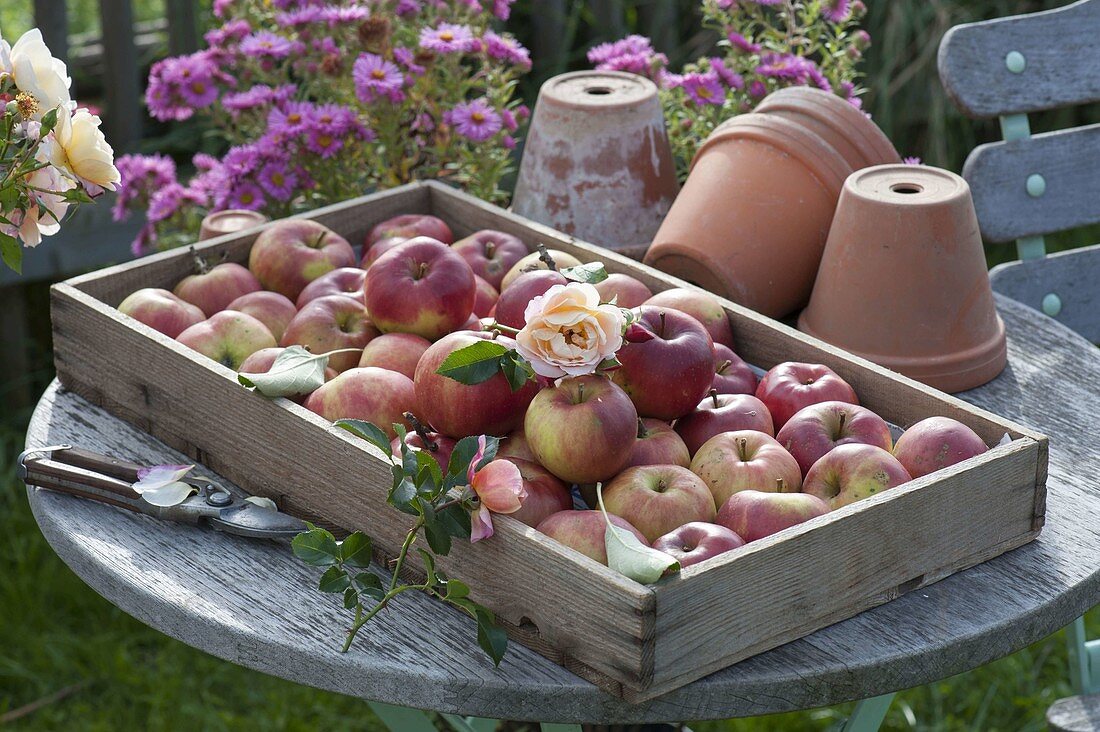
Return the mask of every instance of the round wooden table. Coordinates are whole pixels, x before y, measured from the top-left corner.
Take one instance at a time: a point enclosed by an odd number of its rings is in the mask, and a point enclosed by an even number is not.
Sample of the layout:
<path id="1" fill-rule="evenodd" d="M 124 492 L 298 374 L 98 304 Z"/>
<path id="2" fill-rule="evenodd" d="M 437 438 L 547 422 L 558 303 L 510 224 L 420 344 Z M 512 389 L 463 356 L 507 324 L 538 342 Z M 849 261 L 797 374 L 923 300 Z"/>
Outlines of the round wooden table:
<path id="1" fill-rule="evenodd" d="M 737 717 L 809 708 L 885 694 L 958 674 L 1011 653 L 1059 629 L 1100 601 L 1100 442 L 1096 436 L 1100 405 L 1100 350 L 1059 324 L 1013 301 L 997 297 L 1009 336 L 1009 367 L 992 383 L 961 395 L 966 400 L 1048 434 L 1050 441 L 1047 524 L 1040 537 L 1030 544 L 799 640 L 751 658 L 643 705 L 629 705 L 515 643 L 497 670 L 476 646 L 474 625 L 464 616 L 416 592 L 403 595 L 361 634 L 349 654 L 337 652 L 349 617 L 337 598 L 316 592 L 317 571 L 293 558 L 286 544 L 244 540 L 201 529 L 168 523 L 65 495 L 31 489 L 28 498 L 43 533 L 61 558 L 98 593 L 153 628 L 225 660 L 304 684 L 380 702 L 480 717 L 561 722 L 617 723 Z M 182 455 L 55 384 L 42 396 L 27 433 L 29 448 L 67 442 L 148 464 L 185 462 Z"/>

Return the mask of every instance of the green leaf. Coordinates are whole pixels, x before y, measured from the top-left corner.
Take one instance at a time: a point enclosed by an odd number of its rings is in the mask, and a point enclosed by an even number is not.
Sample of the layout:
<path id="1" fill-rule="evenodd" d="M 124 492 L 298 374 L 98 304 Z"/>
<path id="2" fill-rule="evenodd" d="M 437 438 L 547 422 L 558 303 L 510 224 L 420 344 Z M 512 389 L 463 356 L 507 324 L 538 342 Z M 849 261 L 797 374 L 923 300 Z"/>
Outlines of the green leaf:
<path id="1" fill-rule="evenodd" d="M 6 266 L 18 274 L 22 273 L 21 267 L 23 256 L 23 251 L 18 241 L 13 237 L 6 234 L 0 233 L 0 257 Z"/>
<path id="2" fill-rule="evenodd" d="M 322 575 L 319 582 L 319 588 L 322 592 L 331 593 L 338 593 L 343 592 L 350 587 L 351 581 L 345 570 L 337 566 L 331 566 Z"/>
<path id="3" fill-rule="evenodd" d="M 6 214 L 14 210 L 19 201 L 20 197 L 19 189 L 16 186 L 12 185 L 4 188 L 0 188 L 0 213 Z M 12 224 L 9 220 L 5 218 L 3 223 Z"/>
<path id="4" fill-rule="evenodd" d="M 649 584 L 656 582 L 666 571 L 678 571 L 680 567 L 679 562 L 671 556 L 643 544 L 634 534 L 611 523 L 602 499 L 602 485 L 597 484 L 597 496 L 599 509 L 603 515 L 606 524 L 605 541 L 609 567 L 640 583 Z"/>
<path id="5" fill-rule="evenodd" d="M 449 354 L 436 371 L 436 373 L 468 385 L 480 384 L 493 377 L 501 368 L 501 357 L 510 350 L 501 344 L 491 340 L 481 340 L 477 342 L 456 350 Z"/>
<path id="6" fill-rule="evenodd" d="M 468 512 L 459 505 L 454 505 L 437 514 L 438 521 L 445 531 L 453 537 L 460 538 L 469 538 L 471 531 L 470 517 Z"/>
<path id="7" fill-rule="evenodd" d="M 316 566 L 328 566 L 336 564 L 339 560 L 339 547 L 333 535 L 325 529 L 314 527 L 308 531 L 300 533 L 292 539 L 292 550 L 295 556 L 306 563 Z"/>
<path id="8" fill-rule="evenodd" d="M 506 653 L 508 641 L 505 631 L 496 624 L 494 614 L 486 608 L 476 605 L 476 617 L 478 629 L 478 641 L 479 645 L 493 661 L 494 665 L 498 666 Z"/>
<path id="9" fill-rule="evenodd" d="M 345 609 L 353 609 L 359 602 L 359 598 L 358 594 L 354 588 L 349 587 L 344 594 L 344 603 Z"/>
<path id="10" fill-rule="evenodd" d="M 501 370 L 508 382 L 511 391 L 515 392 L 523 388 L 526 383 L 535 378 L 535 372 L 528 362 L 513 349 L 501 357 Z"/>
<path id="11" fill-rule="evenodd" d="M 76 187 L 61 193 L 62 198 L 67 202 L 77 204 L 92 203 L 94 200 L 81 187 Z"/>
<path id="12" fill-rule="evenodd" d="M 382 586 L 381 580 L 373 572 L 365 571 L 355 575 L 353 581 L 353 586 L 360 594 L 369 596 L 377 601 L 381 601 L 386 594 Z"/>
<path id="13" fill-rule="evenodd" d="M 56 127 L 59 108 L 56 107 L 43 114 L 39 134 L 39 139 L 44 138 Z"/>
<path id="14" fill-rule="evenodd" d="M 478 449 L 478 437 L 466 436 L 457 442 L 452 452 L 448 465 L 445 487 L 447 491 L 456 486 L 467 484 L 467 474 L 470 463 Z"/>
<path id="15" fill-rule="evenodd" d="M 426 449 L 414 451 L 418 465 L 417 469 L 416 482 L 418 488 L 427 487 L 423 492 L 434 495 L 442 488 L 443 480 L 442 471 L 436 459 Z"/>
<path id="16" fill-rule="evenodd" d="M 325 383 L 325 369 L 328 363 L 329 354 L 312 354 L 302 346 L 294 345 L 286 348 L 277 356 L 268 372 L 264 373 L 238 373 L 238 381 L 246 387 L 251 387 L 266 397 L 285 397 L 309 394 Z"/>
<path id="17" fill-rule="evenodd" d="M 441 524 L 437 521 L 433 521 L 425 524 L 425 536 L 432 551 L 439 556 L 447 556 L 451 549 L 452 543 L 451 536 Z"/>
<path id="18" fill-rule="evenodd" d="M 568 267 L 560 270 L 561 274 L 567 279 L 573 281 L 591 284 L 595 284 L 603 281 L 608 278 L 608 274 L 602 262 L 591 262 L 572 267 Z"/>
<path id="19" fill-rule="evenodd" d="M 341 563 L 353 567 L 364 568 L 369 566 L 372 556 L 372 546 L 371 539 L 363 532 L 355 531 L 339 544 L 339 558 Z"/>
<path id="20" fill-rule="evenodd" d="M 464 583 L 458 580 L 449 580 L 446 585 L 446 598 L 449 600 L 467 598 L 470 593 L 469 587 Z"/>
<path id="21" fill-rule="evenodd" d="M 407 477 L 403 477 L 397 484 L 391 492 L 388 499 L 389 503 L 402 512 L 414 515 L 419 513 L 411 502 L 417 497 L 417 490 L 413 480 Z"/>
<path id="22" fill-rule="evenodd" d="M 341 419 L 334 422 L 335 426 L 343 429 L 369 442 L 383 452 L 388 459 L 392 457 L 391 441 L 388 436 L 382 429 L 370 422 L 356 419 Z"/>

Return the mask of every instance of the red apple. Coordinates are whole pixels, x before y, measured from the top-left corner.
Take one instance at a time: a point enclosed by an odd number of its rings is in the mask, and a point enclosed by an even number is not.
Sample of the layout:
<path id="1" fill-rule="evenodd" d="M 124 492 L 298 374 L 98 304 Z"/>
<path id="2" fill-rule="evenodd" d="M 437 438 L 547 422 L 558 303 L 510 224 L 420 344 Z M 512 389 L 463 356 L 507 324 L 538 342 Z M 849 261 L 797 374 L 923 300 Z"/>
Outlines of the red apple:
<path id="1" fill-rule="evenodd" d="M 607 378 L 595 374 L 561 379 L 557 385 L 540 391 L 530 403 L 524 421 L 524 430 L 528 443 L 538 462 L 559 478 L 571 483 L 588 483 L 610 479 L 621 470 L 629 458 L 636 434 L 637 413 L 629 397 Z"/>
<path id="2" fill-rule="evenodd" d="M 270 370 L 278 356 L 286 350 L 284 347 L 262 348 L 247 357 L 240 366 L 239 372 L 245 374 L 266 373 Z M 337 376 L 337 372 L 329 367 L 325 367 L 325 380 L 329 381 Z"/>
<path id="3" fill-rule="evenodd" d="M 715 375 L 711 386 L 720 394 L 755 394 L 758 383 L 758 378 L 750 366 L 725 345 L 718 343 L 714 343 L 714 352 Z"/>
<path id="4" fill-rule="evenodd" d="M 451 244 L 454 240 L 452 232 L 448 225 L 438 217 L 421 214 L 406 214 L 390 218 L 374 226 L 368 234 L 365 243 L 368 247 L 383 239 L 395 237 L 411 238 L 418 236 L 425 236 L 430 237 L 446 244 Z"/>
<path id="5" fill-rule="evenodd" d="M 572 495 L 568 486 L 540 465 L 534 462 L 517 458 L 507 458 L 519 468 L 527 496 L 522 502 L 521 509 L 509 515 L 529 526 L 535 527 L 552 514 L 573 508 Z"/>
<path id="6" fill-rule="evenodd" d="M 180 333 L 176 340 L 198 352 L 234 370 L 238 370 L 246 358 L 260 349 L 275 347 L 277 344 L 267 327 L 257 319 L 244 313 L 233 311 L 220 311 L 204 321 L 191 326 Z"/>
<path id="7" fill-rule="evenodd" d="M 540 257 L 538 252 L 531 252 L 516 262 L 502 279 L 500 288 L 502 292 L 510 287 L 513 282 L 524 273 L 531 271 L 548 269 L 547 264 Z M 559 250 L 549 249 L 548 253 L 555 263 L 557 270 L 580 265 L 581 261 L 574 256 Z"/>
<path id="8" fill-rule="evenodd" d="M 399 245 L 380 257 L 368 270 L 367 279 L 366 306 L 376 327 L 383 332 L 402 332 L 413 333 L 433 341 L 465 324 L 472 311 L 476 293 L 474 274 L 463 258 L 443 243 L 426 237 L 416 237 Z"/>
<path id="9" fill-rule="evenodd" d="M 669 555 L 676 559 L 683 568 L 745 545 L 745 541 L 737 534 L 727 527 L 712 523 L 694 521 L 683 525 L 653 541 L 652 547 Z"/>
<path id="10" fill-rule="evenodd" d="M 716 512 L 712 495 L 704 482 L 687 468 L 674 465 L 644 465 L 625 469 L 607 484 L 603 489 L 604 506 L 609 513 L 620 516 L 636 527 L 650 542 L 686 523 L 694 521 L 713 521 Z"/>
<path id="11" fill-rule="evenodd" d="M 567 284 L 568 280 L 558 272 L 543 270 L 535 270 L 521 275 L 507 289 L 503 290 L 495 304 L 494 318 L 499 323 L 512 328 L 520 329 L 526 324 L 525 311 L 528 304 L 534 298 L 542 295 L 554 285 Z"/>
<path id="12" fill-rule="evenodd" d="M 374 366 L 402 373 L 410 378 L 414 377 L 417 364 L 423 354 L 432 345 L 429 341 L 417 335 L 405 333 L 388 333 L 373 338 L 366 344 L 358 363 L 359 367 Z"/>
<path id="13" fill-rule="evenodd" d="M 404 413 L 412 410 L 415 404 L 414 383 L 406 376 L 390 371 L 373 367 L 348 369 L 312 393 L 304 403 L 306 408 L 331 421 L 342 419 L 357 419 L 371 422 L 381 428 L 393 439 L 397 435 L 391 426 L 395 423 L 406 424 Z"/>
<path id="14" fill-rule="evenodd" d="M 204 320 L 206 316 L 200 308 L 182 299 L 168 290 L 157 288 L 142 288 L 126 297 L 118 307 L 119 311 L 158 331 L 171 338 L 176 338 L 183 330 Z"/>
<path id="15" fill-rule="evenodd" d="M 223 310 L 233 301 L 242 295 L 261 290 L 261 285 L 257 278 L 243 266 L 232 262 L 225 262 L 208 269 L 201 265 L 201 272 L 186 277 L 176 285 L 173 291 L 180 298 L 200 308 L 207 318 Z"/>
<path id="16" fill-rule="evenodd" d="M 948 417 L 930 417 L 915 423 L 902 434 L 893 450 L 893 454 L 914 479 L 988 451 L 986 444 L 972 429 L 962 423 Z"/>
<path id="17" fill-rule="evenodd" d="M 799 492 L 765 492 L 746 490 L 733 495 L 719 510 L 716 522 L 730 529 L 748 542 L 760 539 L 827 513 L 830 507 L 818 497 Z"/>
<path id="18" fill-rule="evenodd" d="M 294 301 L 308 284 L 334 269 L 356 266 L 356 258 L 352 247 L 345 239 L 318 222 L 307 219 L 285 219 L 276 222 L 261 232 L 252 246 L 248 267 L 266 289 L 276 291 Z"/>
<path id="19" fill-rule="evenodd" d="M 311 301 L 321 297 L 337 295 L 347 296 L 362 302 L 364 298 L 364 290 L 366 275 L 365 270 L 355 267 L 341 267 L 325 274 L 309 283 L 298 296 L 296 303 L 297 308 L 301 308 Z"/>
<path id="20" fill-rule="evenodd" d="M 261 290 L 243 295 L 232 301 L 225 309 L 229 310 L 243 312 L 253 316 L 265 324 L 277 340 L 281 339 L 286 328 L 297 313 L 297 309 L 291 301 L 282 295 L 274 292 Z"/>
<path id="21" fill-rule="evenodd" d="M 303 345 L 316 355 L 340 349 L 363 349 L 378 333 L 371 323 L 366 310 L 360 302 L 346 296 L 336 295 L 318 298 L 306 304 L 288 325 L 281 340 L 281 346 Z M 328 365 L 339 373 L 355 367 L 360 362 L 361 353 L 348 352 L 330 355 Z"/>
<path id="22" fill-rule="evenodd" d="M 479 318 L 487 317 L 499 298 L 499 294 L 493 285 L 481 277 L 475 274 L 475 282 L 476 286 L 474 303 L 472 313 Z"/>
<path id="23" fill-rule="evenodd" d="M 368 269 L 379 257 L 409 239 L 411 237 L 399 236 L 383 238 L 364 250 L 363 256 L 359 266 L 364 270 Z"/>
<path id="24" fill-rule="evenodd" d="M 565 510 L 551 515 L 536 526 L 537 530 L 566 546 L 602 564 L 607 565 L 607 558 L 605 538 L 606 522 L 602 513 L 596 510 Z M 642 544 L 649 545 L 645 537 L 625 520 L 609 514 L 609 521 L 617 527 L 630 531 Z"/>
<path id="25" fill-rule="evenodd" d="M 483 329 L 484 319 L 479 317 L 472 312 L 465 322 L 456 330 L 463 331 L 478 331 Z"/>
<path id="26" fill-rule="evenodd" d="M 681 288 L 672 288 L 656 294 L 643 304 L 659 307 L 673 308 L 692 316 L 705 327 L 714 342 L 727 346 L 731 349 L 734 347 L 732 331 L 726 311 L 715 296 L 705 292 Z"/>
<path id="27" fill-rule="evenodd" d="M 889 426 L 883 419 L 869 409 L 844 402 L 830 401 L 810 405 L 798 411 L 780 430 L 776 438 L 797 460 L 804 476 L 813 464 L 837 445 L 856 443 L 874 445 L 887 451 L 891 450 L 893 442 Z"/>
<path id="28" fill-rule="evenodd" d="M 505 437 L 501 439 L 498 449 L 498 456 L 504 458 L 516 458 L 533 462 L 537 461 L 527 442 L 522 425 Z"/>
<path id="29" fill-rule="evenodd" d="M 859 405 L 857 395 L 850 385 L 828 367 L 820 364 L 785 362 L 775 366 L 766 373 L 756 389 L 756 397 L 766 404 L 778 430 L 797 412 L 808 405 L 828 401 L 838 401 Z"/>
<path id="30" fill-rule="evenodd" d="M 753 430 L 772 436 L 774 431 L 770 413 L 761 401 L 747 394 L 717 394 L 713 392 L 701 400 L 694 411 L 676 421 L 675 429 L 692 455 L 696 454 L 702 445 L 716 435 L 726 432 L 745 430 Z"/>
<path id="31" fill-rule="evenodd" d="M 446 473 L 452 453 L 456 445 L 456 441 L 438 433 L 425 431 L 422 435 L 413 431 L 406 433 L 405 442 L 411 449 L 425 451 L 434 458 L 442 470 Z M 395 436 L 390 443 L 394 455 L 400 455 L 400 442 Z"/>
<path id="32" fill-rule="evenodd" d="M 426 350 L 417 365 L 414 378 L 418 407 L 415 412 L 437 431 L 457 439 L 466 436 L 485 434 L 499 436 L 507 435 L 523 422 L 525 412 L 538 388 L 533 382 L 529 382 L 517 392 L 513 392 L 503 374 L 499 372 L 486 381 L 475 385 L 466 385 L 435 372 L 439 366 L 454 351 L 483 339 L 492 339 L 492 334 L 469 331 L 460 331 L 445 336 Z M 514 347 L 514 341 L 500 335 L 496 340 L 506 347 Z"/>
<path id="33" fill-rule="evenodd" d="M 775 439 L 761 432 L 748 430 L 721 433 L 713 437 L 701 446 L 692 460 L 691 468 L 710 488 L 716 507 L 721 507 L 733 494 L 747 490 L 766 492 L 797 491 L 802 483 L 802 476 L 796 461 Z"/>
<path id="34" fill-rule="evenodd" d="M 623 366 L 612 372 L 612 379 L 627 392 L 641 416 L 672 420 L 691 412 L 708 392 L 714 376 L 712 342 L 708 333 L 693 317 L 674 309 L 648 306 L 638 308 L 638 323 L 654 335 L 650 340 L 625 343 L 616 355 Z"/>
<path id="35" fill-rule="evenodd" d="M 909 481 L 911 477 L 900 462 L 889 452 L 879 447 L 866 444 L 851 443 L 836 446 L 813 464 L 807 473 L 802 488 L 803 492 L 823 499 L 834 509 L 881 492 Z"/>
<path id="36" fill-rule="evenodd" d="M 474 233 L 456 242 L 452 246 L 455 251 L 459 252 L 471 267 L 475 274 L 483 278 L 497 290 L 501 287 L 504 276 L 515 264 L 529 253 L 527 246 L 515 236 L 502 232 L 486 229 Z"/>
<path id="37" fill-rule="evenodd" d="M 626 308 L 636 308 L 653 296 L 652 291 L 641 281 L 629 275 L 618 273 L 611 273 L 604 281 L 594 284 L 601 297 L 601 302 L 610 302 L 613 298 L 619 307 Z"/>
<path id="38" fill-rule="evenodd" d="M 675 465 L 687 468 L 690 464 L 690 453 L 680 436 L 668 423 L 657 419 L 643 418 L 638 420 L 637 438 L 633 445 L 625 468 L 644 465 Z"/>

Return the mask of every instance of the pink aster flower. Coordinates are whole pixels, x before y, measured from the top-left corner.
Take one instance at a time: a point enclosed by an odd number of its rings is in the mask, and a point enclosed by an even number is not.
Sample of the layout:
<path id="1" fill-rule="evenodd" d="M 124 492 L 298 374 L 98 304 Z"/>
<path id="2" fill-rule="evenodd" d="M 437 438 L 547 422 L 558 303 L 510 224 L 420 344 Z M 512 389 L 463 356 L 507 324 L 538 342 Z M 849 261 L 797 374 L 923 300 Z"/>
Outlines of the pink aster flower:
<path id="1" fill-rule="evenodd" d="M 259 172 L 258 181 L 263 190 L 278 201 L 286 201 L 293 197 L 297 181 L 297 175 L 292 171 L 288 170 L 285 162 L 277 162 L 273 161 L 264 165 Z"/>
<path id="2" fill-rule="evenodd" d="M 233 192 L 230 197 L 230 207 L 239 209 L 258 210 L 264 207 L 266 204 L 262 189 L 254 183 L 250 181 L 244 181 L 239 183 Z"/>
<path id="3" fill-rule="evenodd" d="M 240 50 L 243 54 L 256 58 L 272 60 L 287 58 L 293 50 L 293 44 L 288 39 L 269 31 L 262 31 L 253 34 L 243 39 L 240 45 Z"/>
<path id="4" fill-rule="evenodd" d="M 400 17 L 408 17 L 416 14 L 422 9 L 421 0 L 399 0 L 393 12 Z"/>
<path id="5" fill-rule="evenodd" d="M 437 28 L 422 28 L 419 37 L 419 42 L 421 47 L 437 53 L 461 53 L 476 49 L 479 45 L 468 26 L 448 23 L 441 23 Z"/>
<path id="6" fill-rule="evenodd" d="M 507 514 L 517 512 L 528 495 L 518 467 L 514 463 L 503 459 L 494 460 L 481 467 L 485 457 L 486 441 L 485 436 L 478 436 L 478 448 L 469 465 L 467 476 L 470 485 L 479 500 L 479 508 L 471 516 L 471 543 L 494 535 L 491 513 Z"/>
<path id="7" fill-rule="evenodd" d="M 681 86 L 689 98 L 698 105 L 722 105 L 725 100 L 725 92 L 717 74 L 713 72 L 700 73 L 695 71 L 683 75 Z"/>
<path id="8" fill-rule="evenodd" d="M 326 7 L 322 9 L 319 19 L 334 28 L 336 27 L 360 23 L 370 17 L 370 11 L 367 7 L 353 5 L 345 7 Z"/>
<path id="9" fill-rule="evenodd" d="M 532 64 L 529 51 L 517 41 L 512 38 L 501 36 L 491 31 L 486 31 L 482 39 L 484 43 L 486 52 L 489 57 L 507 62 L 521 67 L 525 69 L 530 69 Z"/>
<path id="10" fill-rule="evenodd" d="M 825 0 L 821 6 L 821 14 L 828 20 L 834 23 L 841 23 L 849 17 L 850 9 L 850 5 L 849 0 Z"/>
<path id="11" fill-rule="evenodd" d="M 744 53 L 749 54 L 759 53 L 761 49 L 760 45 L 752 42 L 743 35 L 737 32 L 732 31 L 726 36 L 733 47 Z"/>
<path id="12" fill-rule="evenodd" d="M 809 60 L 797 55 L 786 53 L 770 53 L 764 55 L 756 71 L 760 75 L 804 84 L 809 77 L 809 71 L 813 64 Z"/>
<path id="13" fill-rule="evenodd" d="M 360 55 L 354 64 L 352 74 L 358 98 L 365 103 L 372 103 L 383 96 L 393 103 L 399 103 L 405 98 L 402 89 L 405 83 L 404 76 L 396 65 L 375 54 L 365 53 Z"/>
<path id="14" fill-rule="evenodd" d="M 922 165 L 922 159 L 917 156 L 908 156 L 903 158 L 903 163 L 907 165 Z"/>
<path id="15" fill-rule="evenodd" d="M 116 159 L 115 164 L 121 175 L 115 202 L 112 208 L 112 215 L 115 221 L 121 221 L 128 217 L 129 209 L 135 202 L 147 200 L 154 192 L 176 183 L 176 165 L 170 157 L 159 154 L 151 155 L 125 155 Z"/>
<path id="16" fill-rule="evenodd" d="M 483 97 L 469 102 L 461 103 L 444 114 L 444 120 L 453 127 L 461 135 L 475 142 L 482 142 L 490 138 L 502 129 L 503 123 L 500 114 L 493 109 Z"/>
<path id="17" fill-rule="evenodd" d="M 727 67 L 721 58 L 715 57 L 710 59 L 710 65 L 712 70 L 725 85 L 733 89 L 742 89 L 744 86 L 744 81 L 741 76 Z"/>
<path id="18" fill-rule="evenodd" d="M 492 12 L 495 17 L 501 20 L 508 20 L 511 10 L 511 6 L 516 0 L 493 0 Z"/>

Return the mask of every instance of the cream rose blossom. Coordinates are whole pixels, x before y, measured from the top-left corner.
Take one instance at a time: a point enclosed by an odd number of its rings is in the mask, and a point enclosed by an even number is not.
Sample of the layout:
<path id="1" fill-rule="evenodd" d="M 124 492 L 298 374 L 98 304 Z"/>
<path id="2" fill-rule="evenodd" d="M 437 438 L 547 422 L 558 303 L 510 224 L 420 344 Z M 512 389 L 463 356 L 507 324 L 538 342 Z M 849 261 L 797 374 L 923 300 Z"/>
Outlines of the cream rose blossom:
<path id="1" fill-rule="evenodd" d="M 67 108 L 72 104 L 69 89 L 71 82 L 64 62 L 54 57 L 44 42 L 40 30 L 32 29 L 22 35 L 7 54 L 6 65 L 19 90 L 34 96 L 38 102 L 39 108 L 38 118 L 43 113 L 59 106 Z"/>
<path id="2" fill-rule="evenodd" d="M 84 184 L 92 195 L 98 194 L 102 188 L 113 190 L 120 179 L 120 174 L 113 162 L 113 150 L 100 130 L 100 118 L 81 108 L 70 114 L 66 108 L 61 108 L 58 113 L 57 124 L 50 136 L 43 143 L 49 161 L 67 175 Z"/>
<path id="3" fill-rule="evenodd" d="M 525 325 L 516 336 L 517 348 L 520 355 L 529 362 L 536 373 L 546 378 L 555 378 L 593 373 L 601 362 L 614 356 L 623 343 L 622 333 L 626 320 L 621 309 L 611 304 L 601 304 L 599 292 L 587 282 L 552 286 L 545 294 L 531 300 L 525 311 Z"/>

